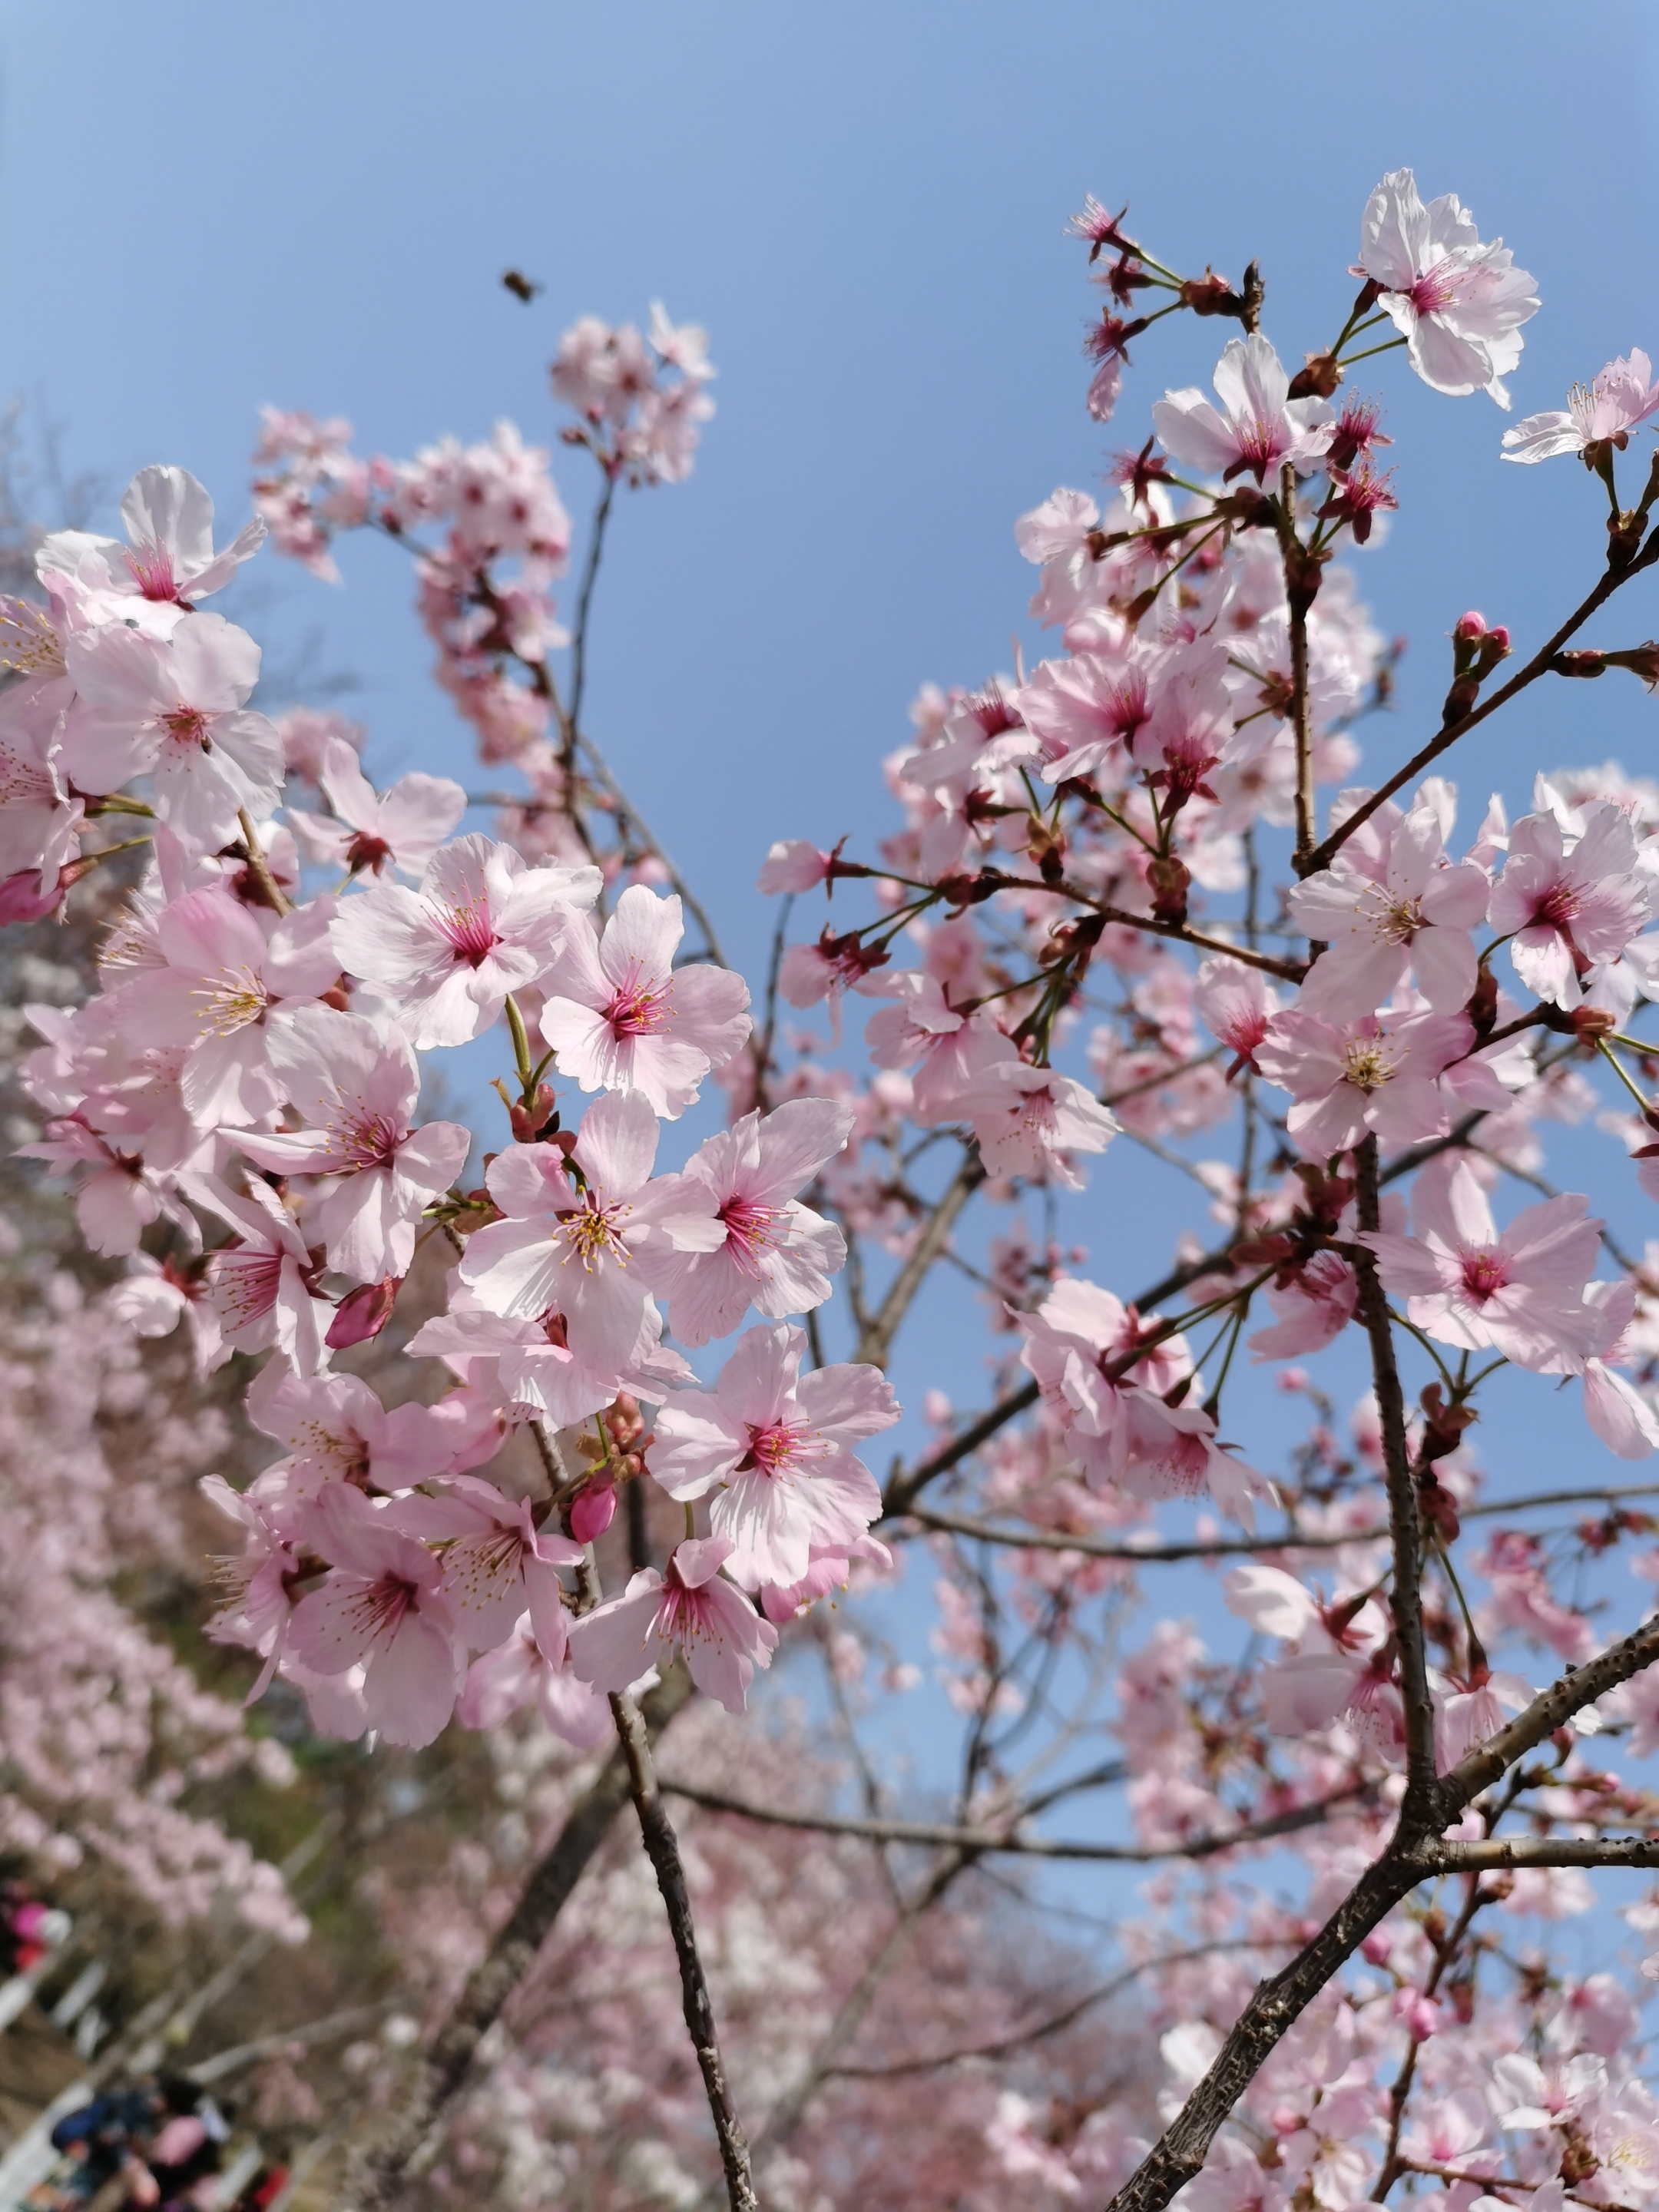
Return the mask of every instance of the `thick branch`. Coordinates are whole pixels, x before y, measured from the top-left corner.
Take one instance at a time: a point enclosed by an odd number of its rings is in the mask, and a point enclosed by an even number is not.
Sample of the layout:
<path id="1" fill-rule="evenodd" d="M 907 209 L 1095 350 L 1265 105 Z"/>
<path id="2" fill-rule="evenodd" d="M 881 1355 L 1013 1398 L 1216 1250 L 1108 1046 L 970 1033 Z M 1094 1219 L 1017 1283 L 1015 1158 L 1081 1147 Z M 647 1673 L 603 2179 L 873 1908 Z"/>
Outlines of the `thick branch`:
<path id="1" fill-rule="evenodd" d="M 651 1759 L 649 1730 L 639 1707 L 625 1692 L 610 1698 L 642 1836 L 666 1910 L 680 1971 L 684 2013 L 714 2124 L 732 2212 L 759 2212 L 759 2201 L 754 2188 L 748 2142 L 726 2079 L 709 1993 L 697 1946 L 690 1901 L 674 1829 L 666 1814 Z"/>
<path id="2" fill-rule="evenodd" d="M 1353 1250 L 1360 1314 L 1370 1346 L 1373 1377 L 1381 1425 L 1393 1557 L 1392 1608 L 1401 1669 L 1408 1778 L 1401 1819 L 1414 1821 L 1430 1804 L 1437 1772 L 1434 1711 L 1428 1681 L 1421 1599 L 1422 1557 L 1420 1522 L 1407 1437 L 1404 1401 L 1387 1301 L 1373 1253 L 1363 1244 Z M 1380 1228 L 1377 1143 L 1375 1135 L 1368 1135 L 1356 1151 L 1356 1205 L 1361 1231 L 1374 1231 Z"/>
<path id="3" fill-rule="evenodd" d="M 1113 2199 L 1109 2212 L 1162 2212 L 1179 2190 L 1201 2169 L 1217 2132 L 1277 2044 L 1311 2001 L 1365 1937 L 1428 1872 L 1413 1855 L 1392 1850 L 1367 1870 L 1317 1935 L 1281 1973 L 1261 1984 L 1212 2065 L 1148 2157 Z"/>
<path id="4" fill-rule="evenodd" d="M 884 1368 L 890 1352 L 892 1340 L 931 1267 L 944 1249 L 956 1222 L 969 1198 L 986 1179 L 986 1171 L 976 1152 L 970 1153 L 939 1201 L 875 1315 L 862 1333 L 854 1358 Z"/>
<path id="5" fill-rule="evenodd" d="M 1620 1868 L 1648 1869 L 1659 1867 L 1659 1837 L 1631 1836 L 1587 1839 L 1527 1837 L 1443 1843 L 1437 1848 L 1442 1870 L 1449 1874 L 1480 1873 L 1530 1868 Z"/>
<path id="6" fill-rule="evenodd" d="M 619 1748 L 572 1808 L 559 1834 L 532 1874 L 514 1912 L 477 1968 L 419 2065 L 392 2135 L 372 2155 L 354 2201 L 360 2212 L 372 2212 L 395 2201 L 407 2167 L 461 2087 L 482 2039 L 532 1966 L 559 1913 L 629 1796 L 629 1774 Z M 689 1675 L 677 1665 L 644 1702 L 644 1721 L 652 1733 L 659 1735 L 694 1694 Z"/>

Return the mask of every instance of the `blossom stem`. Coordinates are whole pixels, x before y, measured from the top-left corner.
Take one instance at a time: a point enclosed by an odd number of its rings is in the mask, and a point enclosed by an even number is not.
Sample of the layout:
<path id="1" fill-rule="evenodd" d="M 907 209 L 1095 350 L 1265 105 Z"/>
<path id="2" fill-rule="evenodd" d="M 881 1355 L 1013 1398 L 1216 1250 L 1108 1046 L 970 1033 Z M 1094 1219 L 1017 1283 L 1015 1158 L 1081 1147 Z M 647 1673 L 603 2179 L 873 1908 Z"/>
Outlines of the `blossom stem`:
<path id="1" fill-rule="evenodd" d="M 1497 690 L 1455 722 L 1437 732 L 1419 751 L 1359 805 L 1310 853 L 1298 856 L 1294 865 L 1303 878 L 1328 866 L 1339 848 L 1401 789 L 1419 779 L 1427 768 L 1454 744 L 1545 673 L 1561 648 L 1625 582 L 1659 561 L 1659 532 L 1655 532 L 1630 562 L 1604 573 L 1582 602 L 1521 669 Z"/>
<path id="2" fill-rule="evenodd" d="M 522 1015 L 512 994 L 508 992 L 503 1004 L 514 1051 L 517 1072 L 520 1079 L 524 1103 L 528 1106 L 533 1096 L 535 1078 L 531 1060 L 528 1038 Z"/>
<path id="3" fill-rule="evenodd" d="M 1606 1039 L 1598 1039 L 1597 1049 L 1614 1072 L 1644 1115 L 1650 1109 L 1651 1102 L 1635 1082 Z"/>
<path id="4" fill-rule="evenodd" d="M 1404 337 L 1397 337 L 1390 340 L 1352 356 L 1342 366 L 1351 367 L 1365 359 L 1406 345 L 1407 342 Z"/>

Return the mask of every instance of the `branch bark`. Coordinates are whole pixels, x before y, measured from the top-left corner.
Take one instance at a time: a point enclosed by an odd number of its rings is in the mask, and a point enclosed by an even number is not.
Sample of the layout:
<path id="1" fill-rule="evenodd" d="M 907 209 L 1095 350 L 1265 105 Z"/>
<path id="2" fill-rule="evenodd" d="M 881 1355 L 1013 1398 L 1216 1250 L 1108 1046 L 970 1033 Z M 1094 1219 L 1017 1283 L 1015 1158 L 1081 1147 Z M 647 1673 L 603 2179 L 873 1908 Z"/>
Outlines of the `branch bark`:
<path id="1" fill-rule="evenodd" d="M 933 1263 L 944 1249 L 956 1222 L 971 1195 L 986 1181 L 986 1171 L 975 1151 L 969 1153 L 933 1210 L 912 1250 L 887 1292 L 876 1315 L 863 1330 L 854 1356 L 854 1360 L 885 1369 L 894 1337 Z"/>
<path id="2" fill-rule="evenodd" d="M 711 2001 L 697 1946 L 692 1910 L 675 1832 L 663 1804 L 652 1759 L 649 1731 L 640 1709 L 625 1692 L 610 1698 L 645 1848 L 653 1865 L 667 1914 L 680 1971 L 684 2013 L 715 2128 L 731 2212 L 759 2212 L 759 2201 L 754 2188 L 748 2142 L 726 2079 Z"/>
<path id="3" fill-rule="evenodd" d="M 1404 1401 L 1387 1301 L 1373 1253 L 1362 1243 L 1353 1252 L 1360 1314 L 1370 1346 L 1373 1376 L 1381 1425 L 1394 1568 L 1392 1608 L 1401 1667 L 1407 1771 L 1402 1821 L 1419 1822 L 1432 1802 L 1437 1768 L 1434 1711 L 1428 1683 L 1421 1598 L 1422 1551 L 1420 1522 L 1406 1432 Z M 1380 1229 L 1377 1139 L 1369 1134 L 1356 1151 L 1356 1206 L 1362 1231 Z"/>

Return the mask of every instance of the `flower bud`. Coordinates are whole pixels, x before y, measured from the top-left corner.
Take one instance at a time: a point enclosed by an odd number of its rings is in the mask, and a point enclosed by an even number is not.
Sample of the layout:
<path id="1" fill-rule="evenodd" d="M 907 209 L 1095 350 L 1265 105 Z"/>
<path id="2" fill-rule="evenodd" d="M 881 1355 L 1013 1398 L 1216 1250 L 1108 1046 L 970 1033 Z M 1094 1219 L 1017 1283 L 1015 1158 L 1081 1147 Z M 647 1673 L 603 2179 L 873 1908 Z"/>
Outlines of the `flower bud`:
<path id="1" fill-rule="evenodd" d="M 608 1481 L 587 1486 L 574 1498 L 568 1511 L 571 1534 L 578 1541 L 585 1544 L 595 1541 L 608 1529 L 615 1513 L 617 1497 L 615 1486 Z"/>
<path id="2" fill-rule="evenodd" d="M 338 1351 L 373 1340 L 384 1329 L 392 1312 L 403 1278 L 388 1278 L 380 1282 L 354 1288 L 340 1303 L 326 1334 L 326 1344 Z"/>

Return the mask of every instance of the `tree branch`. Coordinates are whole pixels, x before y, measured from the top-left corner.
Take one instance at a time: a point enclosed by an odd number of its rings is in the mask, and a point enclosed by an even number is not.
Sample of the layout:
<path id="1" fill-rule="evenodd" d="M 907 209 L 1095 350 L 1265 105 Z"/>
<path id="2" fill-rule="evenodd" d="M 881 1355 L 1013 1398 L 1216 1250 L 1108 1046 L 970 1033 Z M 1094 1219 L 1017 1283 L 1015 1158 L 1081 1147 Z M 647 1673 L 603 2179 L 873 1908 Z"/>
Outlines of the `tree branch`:
<path id="1" fill-rule="evenodd" d="M 1416 1821 L 1431 1803 L 1437 1775 L 1434 1709 L 1429 1687 L 1421 1599 L 1422 1560 L 1420 1522 L 1406 1432 L 1404 1401 L 1387 1301 L 1373 1252 L 1362 1243 L 1351 1254 L 1358 1281 L 1359 1313 L 1370 1345 L 1374 1384 L 1380 1417 L 1394 1563 L 1392 1609 L 1400 1660 L 1407 1768 L 1402 1821 Z M 1355 1152 L 1357 1213 L 1362 1231 L 1380 1229 L 1377 1140 L 1369 1133 Z"/>
<path id="2" fill-rule="evenodd" d="M 665 1812 L 651 1757 L 649 1732 L 640 1709 L 626 1693 L 613 1693 L 609 1699 L 629 1772 L 629 1790 L 637 1812 L 642 1837 L 665 1904 L 680 1970 L 684 2014 L 714 2121 L 732 2212 L 760 2212 L 752 2178 L 749 2145 L 726 2083 L 710 1996 L 697 1945 L 690 1901 L 674 1829 Z"/>
<path id="3" fill-rule="evenodd" d="M 938 1203 L 872 1319 L 865 1327 L 854 1355 L 855 1361 L 885 1368 L 896 1332 L 933 1265 L 944 1249 L 957 1220 L 971 1195 L 986 1181 L 986 1170 L 975 1150 L 965 1157 L 957 1174 Z"/>

